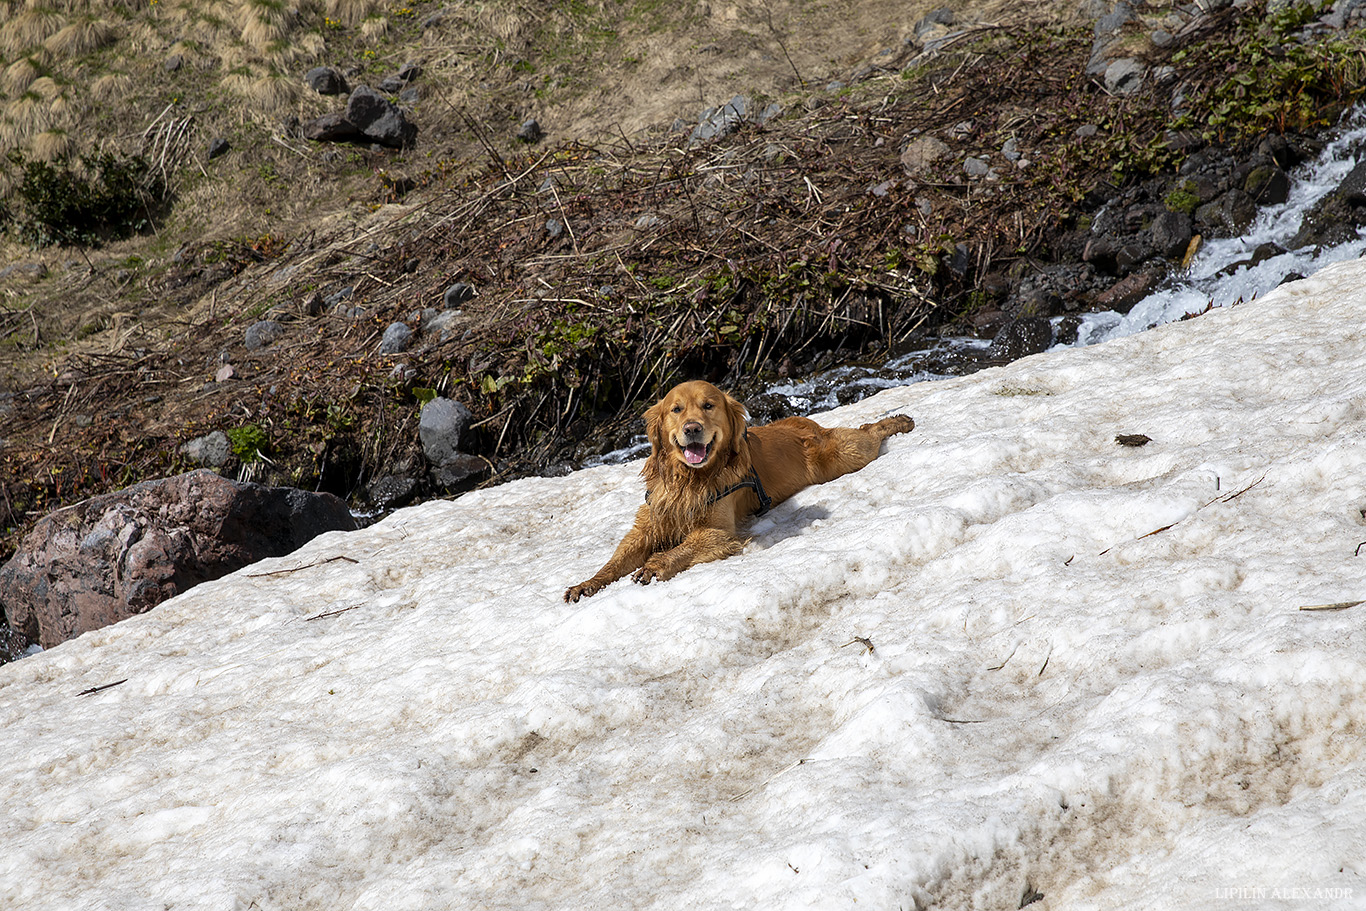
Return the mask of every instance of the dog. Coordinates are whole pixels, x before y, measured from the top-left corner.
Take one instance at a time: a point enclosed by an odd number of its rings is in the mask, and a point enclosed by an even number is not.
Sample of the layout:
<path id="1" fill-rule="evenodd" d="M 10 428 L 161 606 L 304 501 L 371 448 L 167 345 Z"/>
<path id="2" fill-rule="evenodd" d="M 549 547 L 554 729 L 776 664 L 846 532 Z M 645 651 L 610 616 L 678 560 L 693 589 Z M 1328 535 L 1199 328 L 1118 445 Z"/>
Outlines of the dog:
<path id="1" fill-rule="evenodd" d="M 901 414 L 855 428 L 824 428 L 806 417 L 785 418 L 763 426 L 749 427 L 746 407 L 715 386 L 700 380 L 678 384 L 644 414 L 651 451 L 641 471 L 646 485 L 646 498 L 630 528 L 607 563 L 592 577 L 566 590 L 565 602 L 577 602 L 630 573 L 637 584 L 667 580 L 693 566 L 735 555 L 746 545 L 737 530 L 745 518 L 765 512 L 805 488 L 861 469 L 878 457 L 882 442 L 891 436 L 913 430 L 914 421 Z"/>

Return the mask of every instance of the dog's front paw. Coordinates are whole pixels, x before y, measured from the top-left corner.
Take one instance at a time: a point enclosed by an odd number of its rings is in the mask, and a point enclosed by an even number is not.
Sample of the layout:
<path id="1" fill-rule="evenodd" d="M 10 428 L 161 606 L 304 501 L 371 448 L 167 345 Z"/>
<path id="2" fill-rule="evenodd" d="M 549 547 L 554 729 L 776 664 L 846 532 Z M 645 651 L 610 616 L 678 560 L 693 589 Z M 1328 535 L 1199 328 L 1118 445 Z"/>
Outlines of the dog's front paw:
<path id="1" fill-rule="evenodd" d="M 573 603 L 579 601 L 581 597 L 589 597 L 595 594 L 603 588 L 603 584 L 591 579 L 577 585 L 573 586 L 566 590 L 564 597 L 565 602 Z"/>
<path id="2" fill-rule="evenodd" d="M 655 559 L 650 559 L 632 575 L 633 581 L 639 584 L 646 585 L 653 581 L 665 581 L 675 573 L 669 572 L 665 562 Z"/>

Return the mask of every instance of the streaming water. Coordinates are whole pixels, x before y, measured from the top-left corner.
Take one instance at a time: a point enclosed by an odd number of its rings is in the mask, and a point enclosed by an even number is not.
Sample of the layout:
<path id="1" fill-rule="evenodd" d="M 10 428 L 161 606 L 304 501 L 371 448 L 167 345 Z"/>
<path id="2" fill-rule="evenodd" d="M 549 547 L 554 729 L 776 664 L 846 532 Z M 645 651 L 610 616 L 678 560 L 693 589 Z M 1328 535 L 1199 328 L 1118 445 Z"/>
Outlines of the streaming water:
<path id="1" fill-rule="evenodd" d="M 1287 202 L 1261 210 L 1244 236 L 1206 242 L 1184 273 L 1171 276 L 1161 288 L 1137 304 L 1126 314 L 1110 311 L 1083 314 L 1073 346 L 1084 346 L 1126 336 L 1203 311 L 1255 299 L 1294 275 L 1305 276 L 1333 263 L 1361 257 L 1366 250 L 1366 237 L 1361 234 L 1335 246 L 1288 250 L 1258 259 L 1269 250 L 1288 247 L 1312 206 L 1337 187 L 1366 153 L 1366 110 L 1358 109 L 1345 119 L 1340 130 L 1315 159 L 1293 169 Z M 885 388 L 948 377 L 966 375 L 1000 362 L 988 356 L 989 343 L 979 339 L 943 338 L 928 347 L 907 351 L 879 364 L 842 366 L 771 386 L 759 395 L 745 399 L 758 424 L 786 414 L 807 414 L 854 402 Z M 585 466 L 626 461 L 640 456 L 650 448 L 642 436 L 626 447 L 585 461 Z"/>

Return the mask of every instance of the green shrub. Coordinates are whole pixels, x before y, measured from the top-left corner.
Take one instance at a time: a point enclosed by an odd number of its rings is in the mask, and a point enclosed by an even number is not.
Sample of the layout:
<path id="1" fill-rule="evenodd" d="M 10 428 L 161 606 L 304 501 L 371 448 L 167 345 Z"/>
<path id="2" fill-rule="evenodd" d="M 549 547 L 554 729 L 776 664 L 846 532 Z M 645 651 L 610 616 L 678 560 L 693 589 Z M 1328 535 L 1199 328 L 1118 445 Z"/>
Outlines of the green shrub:
<path id="1" fill-rule="evenodd" d="M 141 156 L 120 156 L 107 152 L 83 156 L 77 166 L 65 161 L 56 164 L 28 159 L 19 152 L 11 152 L 7 160 L 20 172 L 13 201 L 6 215 L 22 241 L 38 247 L 57 243 L 95 245 L 105 240 L 125 237 L 149 228 L 154 212 L 166 201 L 166 185 Z"/>

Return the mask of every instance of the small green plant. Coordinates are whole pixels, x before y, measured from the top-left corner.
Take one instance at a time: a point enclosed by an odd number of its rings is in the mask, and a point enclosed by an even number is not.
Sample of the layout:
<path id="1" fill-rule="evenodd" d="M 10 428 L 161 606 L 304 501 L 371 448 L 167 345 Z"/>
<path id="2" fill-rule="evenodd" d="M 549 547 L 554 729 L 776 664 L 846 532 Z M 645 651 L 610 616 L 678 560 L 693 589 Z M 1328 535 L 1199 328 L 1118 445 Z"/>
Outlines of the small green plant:
<path id="1" fill-rule="evenodd" d="M 264 430 L 255 424 L 246 424 L 238 427 L 229 429 L 226 433 L 233 453 L 242 463 L 249 464 L 259 460 L 261 453 L 268 445 L 268 438 Z"/>
<path id="2" fill-rule="evenodd" d="M 1200 198 L 1184 185 L 1174 188 L 1164 199 L 1164 204 L 1170 211 L 1192 215 L 1200 204 Z"/>

